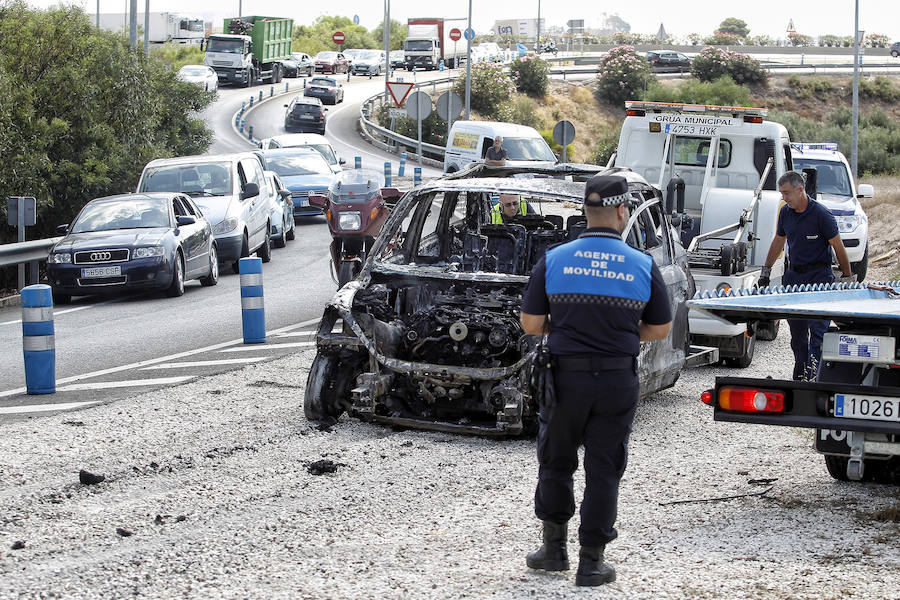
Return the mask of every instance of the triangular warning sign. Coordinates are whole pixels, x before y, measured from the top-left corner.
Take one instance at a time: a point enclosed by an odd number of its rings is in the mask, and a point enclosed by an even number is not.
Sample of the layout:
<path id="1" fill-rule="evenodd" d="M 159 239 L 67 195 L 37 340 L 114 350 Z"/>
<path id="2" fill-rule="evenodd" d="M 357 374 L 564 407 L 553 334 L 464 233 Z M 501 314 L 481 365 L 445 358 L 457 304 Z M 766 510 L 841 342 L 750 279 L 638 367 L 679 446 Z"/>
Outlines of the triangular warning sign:
<path id="1" fill-rule="evenodd" d="M 387 82 L 388 90 L 396 105 L 396 106 L 401 107 L 414 85 L 413 83 L 399 82 Z"/>

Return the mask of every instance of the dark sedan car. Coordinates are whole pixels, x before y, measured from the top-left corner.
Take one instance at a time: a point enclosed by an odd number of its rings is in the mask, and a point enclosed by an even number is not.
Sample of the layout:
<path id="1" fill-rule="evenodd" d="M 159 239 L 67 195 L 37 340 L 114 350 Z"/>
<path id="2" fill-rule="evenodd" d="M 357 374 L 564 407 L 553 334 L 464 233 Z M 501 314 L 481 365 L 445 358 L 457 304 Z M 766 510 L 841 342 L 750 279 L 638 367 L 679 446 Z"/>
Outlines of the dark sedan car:
<path id="1" fill-rule="evenodd" d="M 262 151 L 267 170 L 276 172 L 287 189 L 291 191 L 295 221 L 300 217 L 320 215 L 324 213 L 321 208 L 309 204 L 309 195 L 326 195 L 335 175 L 329 164 L 318 150 L 307 147 L 273 149 Z"/>
<path id="2" fill-rule="evenodd" d="M 324 135 L 326 128 L 326 110 L 320 99 L 312 97 L 296 96 L 289 104 L 285 104 L 286 110 L 284 121 L 284 129 L 289 132 L 293 131 L 305 133 L 318 133 Z"/>
<path id="3" fill-rule="evenodd" d="M 335 74 L 341 72 L 347 73 L 349 66 L 349 62 L 343 54 L 343 53 L 331 51 L 322 51 L 317 54 L 314 60 L 314 67 L 316 72 L 329 73 Z"/>
<path id="4" fill-rule="evenodd" d="M 670 71 L 674 72 L 689 71 L 691 67 L 691 59 L 685 55 L 679 52 L 660 50 L 655 51 L 649 51 L 646 53 L 647 59 L 653 70 L 659 72 Z"/>
<path id="5" fill-rule="evenodd" d="M 51 250 L 48 258 L 47 275 L 56 304 L 68 303 L 70 296 L 115 293 L 129 290 L 162 289 L 170 297 L 182 296 L 186 280 L 198 278 L 203 286 L 214 286 L 218 280 L 218 257 L 210 223 L 188 196 L 178 193 L 145 193 L 112 196 L 92 200 L 84 206 L 71 225 L 61 225 L 57 230 L 65 235 Z"/>
<path id="6" fill-rule="evenodd" d="M 344 97 L 344 91 L 342 86 L 335 78 L 327 77 L 314 77 L 308 81 L 306 89 L 304 91 L 304 96 L 316 98 L 320 99 L 325 104 L 336 104 L 343 101 Z"/>
<path id="7" fill-rule="evenodd" d="M 301 75 L 312 76 L 315 69 L 313 60 L 307 53 L 292 52 L 289 59 L 281 61 L 284 69 L 284 77 L 295 78 Z"/>

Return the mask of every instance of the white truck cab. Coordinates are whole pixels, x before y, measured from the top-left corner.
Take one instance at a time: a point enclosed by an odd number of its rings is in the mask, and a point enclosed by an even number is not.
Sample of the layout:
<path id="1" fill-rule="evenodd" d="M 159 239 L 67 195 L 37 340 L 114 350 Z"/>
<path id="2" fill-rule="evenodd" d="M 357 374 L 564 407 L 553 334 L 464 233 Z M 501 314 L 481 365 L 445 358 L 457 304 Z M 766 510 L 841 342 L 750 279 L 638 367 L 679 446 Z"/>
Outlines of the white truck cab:
<path id="1" fill-rule="evenodd" d="M 664 193 L 679 236 L 688 253 L 691 269 L 698 291 L 725 291 L 754 288 L 776 230 L 782 200 L 776 185 L 777 178 L 792 168 L 790 141 L 784 125 L 764 120 L 767 110 L 760 108 L 645 102 L 626 102 L 626 117 L 611 165 L 627 167 L 639 173 Z M 692 342 L 697 345 L 718 347 L 720 357 L 733 366 L 747 367 L 752 360 L 757 334 L 762 339 L 774 339 L 778 322 L 734 324 L 692 309 L 689 320 Z M 772 268 L 771 285 L 779 285 L 784 271 L 783 256 Z"/>
<path id="2" fill-rule="evenodd" d="M 815 168 L 817 173 L 816 182 L 816 199 L 835 216 L 841 237 L 849 258 L 852 270 L 860 282 L 866 277 L 868 262 L 868 220 L 858 198 L 874 198 L 874 187 L 868 184 L 856 184 L 852 174 L 852 170 L 845 156 L 839 151 L 836 143 L 815 143 L 803 142 L 792 144 L 792 156 L 795 170 Z"/>

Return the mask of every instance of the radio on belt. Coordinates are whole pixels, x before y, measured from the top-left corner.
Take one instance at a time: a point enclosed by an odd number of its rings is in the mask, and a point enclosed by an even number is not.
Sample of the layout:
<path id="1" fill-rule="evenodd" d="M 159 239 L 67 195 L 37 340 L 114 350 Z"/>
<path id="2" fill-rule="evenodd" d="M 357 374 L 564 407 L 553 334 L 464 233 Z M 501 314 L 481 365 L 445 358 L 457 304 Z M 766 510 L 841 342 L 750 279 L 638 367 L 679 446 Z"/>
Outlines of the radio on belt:
<path id="1" fill-rule="evenodd" d="M 852 332 L 826 332 L 823 337 L 822 360 L 829 361 L 853 362 L 882 364 L 895 364 L 895 338 L 888 336 L 878 336 L 857 334 Z"/>

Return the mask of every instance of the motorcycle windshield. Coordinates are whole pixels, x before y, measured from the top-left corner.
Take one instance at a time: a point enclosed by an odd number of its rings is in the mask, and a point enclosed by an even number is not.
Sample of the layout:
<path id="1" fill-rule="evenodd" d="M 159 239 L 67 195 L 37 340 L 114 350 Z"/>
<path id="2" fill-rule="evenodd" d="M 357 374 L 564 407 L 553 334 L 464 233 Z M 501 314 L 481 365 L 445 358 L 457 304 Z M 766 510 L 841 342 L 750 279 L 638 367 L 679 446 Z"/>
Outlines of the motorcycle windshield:
<path id="1" fill-rule="evenodd" d="M 379 193 L 385 182 L 383 172 L 367 169 L 355 169 L 342 172 L 338 174 L 331 186 L 330 191 L 332 201 L 340 203 L 367 201 Z"/>

